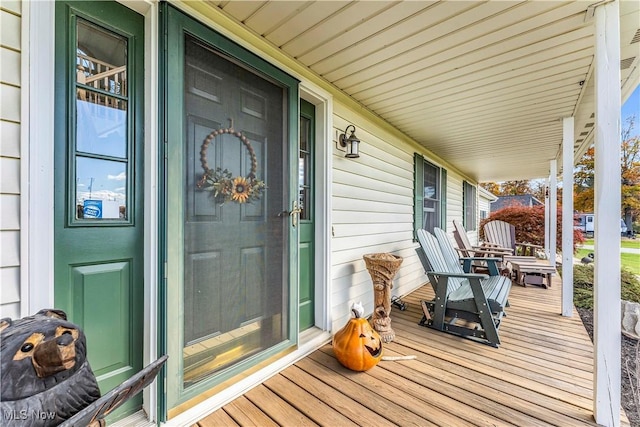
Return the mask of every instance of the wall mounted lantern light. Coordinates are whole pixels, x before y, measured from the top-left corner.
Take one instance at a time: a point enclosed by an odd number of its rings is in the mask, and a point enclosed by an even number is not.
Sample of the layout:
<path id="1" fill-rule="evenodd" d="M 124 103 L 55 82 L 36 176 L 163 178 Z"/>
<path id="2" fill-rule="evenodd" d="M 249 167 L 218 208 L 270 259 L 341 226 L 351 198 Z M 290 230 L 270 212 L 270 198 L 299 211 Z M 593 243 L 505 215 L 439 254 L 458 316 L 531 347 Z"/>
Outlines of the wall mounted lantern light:
<path id="1" fill-rule="evenodd" d="M 344 133 L 340 134 L 339 138 L 339 142 L 341 147 L 346 147 L 346 158 L 358 158 L 359 156 L 358 150 L 360 141 L 355 135 L 355 126 L 350 125 L 346 128 Z M 348 137 L 345 136 L 351 127 L 353 129 Z"/>

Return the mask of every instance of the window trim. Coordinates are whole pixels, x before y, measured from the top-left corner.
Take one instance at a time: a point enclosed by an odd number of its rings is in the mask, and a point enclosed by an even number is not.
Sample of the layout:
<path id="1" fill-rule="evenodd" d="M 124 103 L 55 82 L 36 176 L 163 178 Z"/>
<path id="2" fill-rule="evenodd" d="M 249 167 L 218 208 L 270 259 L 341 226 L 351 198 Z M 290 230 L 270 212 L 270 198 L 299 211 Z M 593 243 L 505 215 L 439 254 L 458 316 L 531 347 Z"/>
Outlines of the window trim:
<path id="1" fill-rule="evenodd" d="M 477 187 L 465 180 L 463 183 L 463 210 L 462 214 L 463 218 L 463 225 L 467 231 L 477 231 Z"/>
<path id="2" fill-rule="evenodd" d="M 442 167 L 428 160 L 419 153 L 414 153 L 414 204 L 413 208 L 414 214 L 414 241 L 417 241 L 417 230 L 423 228 L 425 215 L 424 208 L 424 177 L 425 165 L 428 165 L 436 169 L 436 172 L 438 181 L 436 198 L 429 200 L 436 200 L 437 205 L 435 209 L 438 216 L 436 227 L 442 227 L 446 224 L 447 210 L 446 190 L 447 186 L 447 171 Z"/>

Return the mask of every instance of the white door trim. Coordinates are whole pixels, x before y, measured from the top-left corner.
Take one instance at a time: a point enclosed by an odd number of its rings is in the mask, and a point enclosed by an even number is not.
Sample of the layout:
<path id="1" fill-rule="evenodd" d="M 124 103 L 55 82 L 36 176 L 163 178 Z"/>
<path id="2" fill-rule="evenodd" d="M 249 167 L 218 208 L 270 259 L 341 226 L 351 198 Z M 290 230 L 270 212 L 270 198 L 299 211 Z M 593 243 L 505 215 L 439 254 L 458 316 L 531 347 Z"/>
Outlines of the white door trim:
<path id="1" fill-rule="evenodd" d="M 51 71 L 55 69 L 54 47 L 55 37 L 55 2 L 41 2 L 35 8 L 31 2 L 23 2 L 21 6 L 27 10 L 28 22 L 23 22 L 23 34 L 28 33 L 28 53 L 24 54 L 28 59 L 27 66 L 22 70 L 28 70 L 28 84 L 22 88 L 27 112 L 24 116 L 27 122 L 22 127 L 22 146 L 27 154 L 23 160 L 24 170 L 28 170 L 28 181 L 24 182 L 26 188 L 22 191 L 21 224 L 27 224 L 21 231 L 23 247 L 20 254 L 28 256 L 21 258 L 21 316 L 27 316 L 45 308 L 53 308 L 54 304 L 54 172 L 54 75 Z"/>
<path id="2" fill-rule="evenodd" d="M 314 268 L 315 274 L 314 280 L 315 286 L 315 326 L 323 331 L 330 331 L 331 327 L 331 213 L 332 152 L 331 147 L 332 114 L 333 108 L 331 95 L 307 82 L 301 82 L 300 87 L 300 97 L 305 100 L 315 105 L 316 122 L 315 147 L 315 174 L 314 178 L 315 230 L 314 240 L 315 262 Z"/>

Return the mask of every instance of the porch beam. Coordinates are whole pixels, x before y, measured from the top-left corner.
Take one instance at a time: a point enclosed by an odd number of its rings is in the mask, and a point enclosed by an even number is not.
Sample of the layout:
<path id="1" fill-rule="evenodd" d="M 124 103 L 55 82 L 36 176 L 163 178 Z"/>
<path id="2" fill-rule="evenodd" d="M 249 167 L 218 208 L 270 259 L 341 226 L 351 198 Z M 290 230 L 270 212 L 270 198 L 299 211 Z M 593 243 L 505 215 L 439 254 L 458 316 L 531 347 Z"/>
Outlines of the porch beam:
<path id="1" fill-rule="evenodd" d="M 563 163 L 562 176 L 563 180 L 562 199 L 562 310 L 562 316 L 571 317 L 573 313 L 573 246 L 574 242 L 573 235 L 573 179 L 574 149 L 573 145 L 574 137 L 574 117 L 568 117 L 563 119 Z"/>
<path id="2" fill-rule="evenodd" d="M 621 191 L 620 143 L 621 101 L 620 74 L 620 30 L 619 1 L 614 1 L 595 7 L 595 147 L 594 242 L 595 246 L 594 299 L 594 416 L 597 423 L 604 426 L 620 426 L 621 363 L 620 352 L 621 321 L 620 288 L 620 219 Z"/>
<path id="3" fill-rule="evenodd" d="M 557 251 L 556 249 L 557 233 L 557 160 L 553 158 L 550 162 L 550 171 L 549 200 L 549 265 L 556 267 L 556 261 Z"/>

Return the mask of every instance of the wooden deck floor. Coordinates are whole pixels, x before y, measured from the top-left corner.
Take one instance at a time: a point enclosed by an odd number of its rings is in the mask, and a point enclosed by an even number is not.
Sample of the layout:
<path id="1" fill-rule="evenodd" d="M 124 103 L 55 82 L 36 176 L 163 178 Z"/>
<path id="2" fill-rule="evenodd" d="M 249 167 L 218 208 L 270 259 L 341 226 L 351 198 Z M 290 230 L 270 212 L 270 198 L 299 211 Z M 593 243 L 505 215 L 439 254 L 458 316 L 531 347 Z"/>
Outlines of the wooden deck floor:
<path id="1" fill-rule="evenodd" d="M 514 285 L 510 297 L 511 306 L 500 330 L 502 344 L 499 349 L 416 325 L 422 315 L 418 300 L 432 297 L 431 287 L 425 286 L 402 299 L 409 305 L 406 311 L 392 310 L 392 326 L 396 333 L 396 339 L 385 347 L 385 355 L 416 355 L 417 360 L 381 361 L 378 366 L 364 373 L 356 373 L 343 368 L 334 358 L 330 345 L 325 346 L 198 422 L 199 427 L 222 426 L 274 425 L 293 426 L 319 425 L 334 426 L 385 426 L 392 425 L 439 426 L 498 425 L 540 426 L 546 425 L 565 426 L 595 425 L 592 414 L 592 345 L 576 311 L 572 318 L 560 317 L 560 285 L 554 277 L 555 284 L 549 289 Z M 622 425 L 629 425 L 622 410 Z"/>

